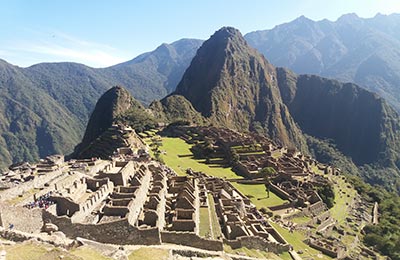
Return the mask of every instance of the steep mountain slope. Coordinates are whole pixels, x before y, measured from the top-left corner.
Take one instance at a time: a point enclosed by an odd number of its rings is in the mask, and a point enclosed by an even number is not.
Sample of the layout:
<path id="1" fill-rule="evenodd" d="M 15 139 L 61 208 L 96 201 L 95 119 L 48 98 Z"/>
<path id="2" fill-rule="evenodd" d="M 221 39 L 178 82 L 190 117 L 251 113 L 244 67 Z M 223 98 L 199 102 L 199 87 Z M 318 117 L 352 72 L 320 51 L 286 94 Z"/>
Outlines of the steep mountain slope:
<path id="1" fill-rule="evenodd" d="M 198 40 L 183 39 L 171 44 L 163 44 L 153 52 L 145 53 L 130 61 L 112 67 L 101 69 L 94 69 L 81 64 L 71 63 L 44 63 L 25 68 L 20 68 L 0 60 L 0 89 L 3 93 L 0 99 L 1 130 L 0 147 L 0 168 L 15 162 L 25 160 L 34 161 L 49 154 L 58 153 L 71 153 L 74 145 L 79 142 L 90 114 L 97 100 L 111 85 L 125 85 L 132 94 L 140 101 L 148 104 L 155 99 L 160 99 L 172 91 L 180 79 L 202 41 Z"/>
<path id="2" fill-rule="evenodd" d="M 39 89 L 26 77 L 21 69 L 5 62 L 0 61 L 0 90 L 2 94 L 0 96 L 0 129 L 1 133 L 0 140 L 0 166 L 5 166 L 13 162 L 25 160 L 36 160 L 49 154 L 71 151 L 80 134 L 80 126 L 76 119 L 68 113 L 65 107 L 55 101 L 46 92 Z"/>
<path id="3" fill-rule="evenodd" d="M 140 120 L 140 126 L 144 125 L 153 120 L 152 117 L 138 101 L 134 99 L 127 89 L 119 86 L 115 86 L 104 93 L 97 102 L 95 108 L 90 117 L 82 142 L 76 146 L 74 153 L 71 157 L 82 158 L 80 157 L 87 158 L 95 154 L 95 150 L 91 149 L 93 144 L 97 142 L 100 137 L 111 128 L 112 125 L 121 122 L 127 125 L 133 125 L 137 123 L 135 120 Z"/>
<path id="4" fill-rule="evenodd" d="M 324 20 L 315 22 L 303 16 L 291 22 L 279 25 L 270 30 L 258 31 L 250 33 L 245 36 L 250 45 L 262 52 L 274 65 L 287 67 L 298 73 L 316 74 L 346 82 L 354 82 L 367 89 L 378 94 L 386 99 L 394 106 L 396 110 L 400 112 L 400 37 L 398 32 L 400 28 L 400 14 L 384 15 L 379 14 L 372 18 L 364 19 L 354 14 L 349 14 L 341 17 L 335 22 Z"/>
<path id="5" fill-rule="evenodd" d="M 352 158 L 355 163 L 359 165 L 382 161 L 395 151 L 400 151 L 400 120 L 397 114 L 382 98 L 351 83 L 344 84 L 334 80 L 325 79 L 317 76 L 303 75 L 297 76 L 285 69 L 277 69 L 279 86 L 285 102 L 294 118 L 304 132 L 315 137 L 326 139 L 333 139 L 341 151 Z M 397 155 L 394 162 L 398 160 Z"/>
<path id="6" fill-rule="evenodd" d="M 199 125 L 206 124 L 207 120 L 197 111 L 193 107 L 191 103 L 184 97 L 180 95 L 171 95 L 159 101 L 155 101 L 151 104 L 150 104 L 149 108 L 156 119 L 160 122 L 170 123 L 179 122 L 183 122 L 194 123 Z"/>
<path id="7" fill-rule="evenodd" d="M 232 128 L 242 131 L 248 131 L 256 124 L 261 124 L 265 134 L 288 146 L 294 145 L 303 151 L 307 150 L 304 138 L 291 117 L 287 108 L 282 102 L 276 80 L 275 68 L 260 54 L 248 45 L 239 31 L 230 27 L 223 27 L 201 46 L 182 78 L 174 94 L 183 96 L 192 103 L 193 107 L 209 120 L 214 125 Z"/>

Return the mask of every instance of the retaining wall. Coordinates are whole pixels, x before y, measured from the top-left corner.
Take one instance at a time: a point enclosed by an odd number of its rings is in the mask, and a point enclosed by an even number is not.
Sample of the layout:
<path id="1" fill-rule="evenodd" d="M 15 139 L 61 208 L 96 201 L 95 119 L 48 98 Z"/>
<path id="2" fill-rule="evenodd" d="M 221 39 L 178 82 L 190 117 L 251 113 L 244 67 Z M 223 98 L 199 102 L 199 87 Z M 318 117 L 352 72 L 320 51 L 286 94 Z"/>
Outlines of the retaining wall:
<path id="1" fill-rule="evenodd" d="M 168 243 L 177 244 L 194 247 L 207 250 L 216 251 L 222 251 L 223 249 L 223 245 L 222 241 L 218 240 L 211 240 L 199 237 L 194 233 L 184 232 L 180 232 L 162 231 L 161 234 L 161 241 L 164 243 Z"/>

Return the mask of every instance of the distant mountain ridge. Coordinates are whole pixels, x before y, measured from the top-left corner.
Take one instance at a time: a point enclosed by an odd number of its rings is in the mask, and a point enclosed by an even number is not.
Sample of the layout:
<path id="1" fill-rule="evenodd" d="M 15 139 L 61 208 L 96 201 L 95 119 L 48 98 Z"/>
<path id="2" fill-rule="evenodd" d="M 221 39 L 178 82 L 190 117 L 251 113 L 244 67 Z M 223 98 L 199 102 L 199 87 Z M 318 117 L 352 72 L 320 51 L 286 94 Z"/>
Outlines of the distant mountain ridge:
<path id="1" fill-rule="evenodd" d="M 106 90 L 115 85 L 124 85 L 141 103 L 148 104 L 154 100 L 163 98 L 174 89 L 202 41 L 189 39 L 183 39 L 171 44 L 163 44 L 153 52 L 145 53 L 130 61 L 107 68 L 95 69 L 81 64 L 64 62 L 60 63 L 42 63 L 26 68 L 21 68 L 0 60 L 0 90 L 2 94 L 0 98 L 1 131 L 0 142 L 0 168 L 15 162 L 22 161 L 35 161 L 50 154 L 59 153 L 70 153 L 81 138 L 86 124 L 97 100 Z"/>
<path id="2" fill-rule="evenodd" d="M 261 52 L 276 66 L 287 67 L 300 74 L 314 74 L 339 80 L 345 82 L 354 82 L 367 89 L 378 94 L 388 100 L 390 104 L 400 111 L 400 33 L 400 14 L 383 15 L 379 14 L 372 18 L 361 18 L 354 14 L 342 15 L 336 22 L 326 20 L 314 21 L 302 16 L 288 23 L 279 25 L 269 30 L 262 30 L 249 33 L 244 36 L 249 44 Z"/>

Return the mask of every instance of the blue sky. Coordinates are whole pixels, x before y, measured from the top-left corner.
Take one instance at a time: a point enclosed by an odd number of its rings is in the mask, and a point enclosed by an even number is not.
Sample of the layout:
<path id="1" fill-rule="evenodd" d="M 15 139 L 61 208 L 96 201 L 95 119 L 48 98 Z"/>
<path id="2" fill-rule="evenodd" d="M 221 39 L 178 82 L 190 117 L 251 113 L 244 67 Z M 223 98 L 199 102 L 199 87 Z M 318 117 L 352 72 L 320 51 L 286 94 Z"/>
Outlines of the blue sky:
<path id="1" fill-rule="evenodd" d="M 41 62 L 70 61 L 82 63 L 94 67 L 104 67 L 129 60 L 142 53 L 153 50 L 162 43 L 170 43 L 182 38 L 193 38 L 206 39 L 218 29 L 227 25 L 237 27 L 243 34 L 257 30 L 270 29 L 279 24 L 293 20 L 302 15 L 315 20 L 328 19 L 334 21 L 343 14 L 354 12 L 361 17 L 372 17 L 379 12 L 383 14 L 400 13 L 400 0 L 241 0 L 129 0 L 23 0 L 0 0 L 1 20 L 0 27 L 0 58 L 16 65 L 24 67 Z"/>

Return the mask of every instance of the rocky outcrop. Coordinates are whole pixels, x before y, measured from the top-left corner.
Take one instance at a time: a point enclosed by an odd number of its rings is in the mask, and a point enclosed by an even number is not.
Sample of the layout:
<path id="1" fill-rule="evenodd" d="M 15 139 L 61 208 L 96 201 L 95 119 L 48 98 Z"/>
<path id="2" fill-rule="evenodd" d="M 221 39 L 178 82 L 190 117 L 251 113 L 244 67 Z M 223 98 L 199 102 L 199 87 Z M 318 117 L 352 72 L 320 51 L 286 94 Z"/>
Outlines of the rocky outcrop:
<path id="1" fill-rule="evenodd" d="M 117 86 L 110 89 L 105 93 L 101 97 L 98 101 L 94 110 L 89 120 L 82 142 L 76 146 L 73 156 L 74 157 L 88 156 L 93 153 L 82 153 L 97 139 L 104 139 L 103 133 L 108 133 L 110 128 L 113 124 L 122 123 L 135 127 L 136 125 L 142 127 L 152 122 L 152 118 L 141 104 L 133 98 L 129 92 L 124 87 Z M 111 138 L 107 135 L 107 140 Z M 118 144 L 118 141 L 113 143 Z"/>

